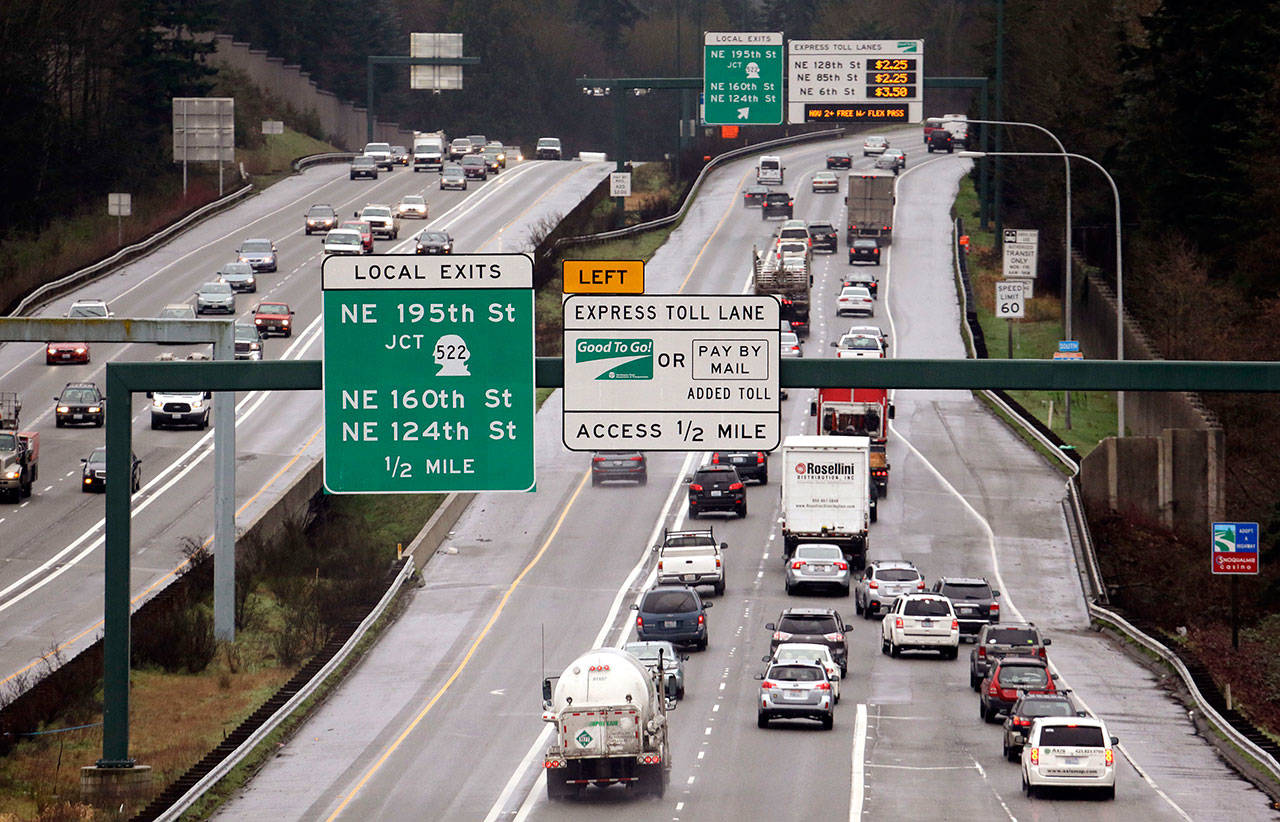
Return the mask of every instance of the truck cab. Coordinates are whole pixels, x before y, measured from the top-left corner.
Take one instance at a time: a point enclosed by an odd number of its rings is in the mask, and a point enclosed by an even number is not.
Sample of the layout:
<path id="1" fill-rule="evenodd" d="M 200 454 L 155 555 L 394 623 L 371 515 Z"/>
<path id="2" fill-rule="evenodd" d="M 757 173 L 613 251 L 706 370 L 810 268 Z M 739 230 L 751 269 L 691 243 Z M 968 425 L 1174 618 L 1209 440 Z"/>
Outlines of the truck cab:
<path id="1" fill-rule="evenodd" d="M 662 541 L 653 548 L 658 555 L 657 584 L 679 583 L 691 586 L 700 585 L 711 585 L 717 595 L 723 595 L 725 590 L 725 576 L 723 562 L 723 551 L 728 547 L 726 542 L 716 543 L 712 529 L 670 531 L 664 529 Z"/>
<path id="2" fill-rule="evenodd" d="M 415 137 L 413 145 L 413 154 L 412 167 L 415 172 L 442 169 L 444 156 L 446 152 L 444 137 L 439 134 L 426 134 Z"/>
<path id="3" fill-rule="evenodd" d="M 871 441 L 870 460 L 870 474 L 877 498 L 887 497 L 890 467 L 887 461 L 886 442 L 888 434 L 888 421 L 894 419 L 894 405 L 889 402 L 887 389 L 820 388 L 818 399 L 810 404 L 810 415 L 815 418 L 817 435 L 869 437 Z"/>

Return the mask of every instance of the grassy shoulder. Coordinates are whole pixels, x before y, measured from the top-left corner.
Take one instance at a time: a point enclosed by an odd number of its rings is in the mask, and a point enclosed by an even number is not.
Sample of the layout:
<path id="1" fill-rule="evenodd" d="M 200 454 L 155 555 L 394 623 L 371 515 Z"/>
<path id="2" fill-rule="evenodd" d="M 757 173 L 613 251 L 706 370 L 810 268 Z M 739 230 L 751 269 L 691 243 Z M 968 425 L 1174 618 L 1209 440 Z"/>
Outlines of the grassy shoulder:
<path id="1" fill-rule="evenodd" d="M 1045 295 L 1034 297 L 1028 301 L 1025 318 L 1018 320 L 999 319 L 995 314 L 995 284 L 1001 280 L 1001 260 L 996 249 L 994 231 L 980 229 L 977 195 L 971 177 L 964 177 L 955 202 L 956 214 L 963 218 L 969 240 L 969 271 L 980 324 L 986 341 L 988 357 L 992 359 L 1051 359 L 1063 337 L 1062 302 L 1058 297 Z M 1066 427 L 1066 393 L 1059 391 L 1009 391 L 1010 395 L 1082 455 L 1089 453 L 1102 438 L 1115 435 L 1116 413 L 1115 394 L 1110 392 L 1070 392 L 1070 428 Z"/>

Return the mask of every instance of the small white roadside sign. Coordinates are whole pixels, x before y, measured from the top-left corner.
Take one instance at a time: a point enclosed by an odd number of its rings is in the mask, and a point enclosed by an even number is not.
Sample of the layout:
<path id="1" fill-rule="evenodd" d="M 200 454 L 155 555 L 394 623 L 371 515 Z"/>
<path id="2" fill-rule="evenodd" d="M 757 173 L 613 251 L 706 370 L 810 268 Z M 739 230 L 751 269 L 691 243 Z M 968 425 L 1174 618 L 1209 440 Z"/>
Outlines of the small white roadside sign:
<path id="1" fill-rule="evenodd" d="M 610 174 L 610 197 L 630 197 L 632 192 L 631 185 L 631 173 L 627 172 L 614 172 Z"/>
<path id="2" fill-rule="evenodd" d="M 995 284 L 996 304 L 995 310 L 998 318 L 1009 319 L 1021 318 L 1025 316 L 1025 294 L 1023 281 L 1002 281 Z"/>

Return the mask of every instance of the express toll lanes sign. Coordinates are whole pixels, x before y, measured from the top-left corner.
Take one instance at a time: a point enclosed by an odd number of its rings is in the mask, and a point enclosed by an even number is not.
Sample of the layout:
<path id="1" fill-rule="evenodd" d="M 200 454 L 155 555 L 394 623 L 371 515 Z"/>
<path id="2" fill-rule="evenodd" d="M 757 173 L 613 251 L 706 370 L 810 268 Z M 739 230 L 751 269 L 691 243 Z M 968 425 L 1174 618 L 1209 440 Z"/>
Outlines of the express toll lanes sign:
<path id="1" fill-rule="evenodd" d="M 534 343 L 532 259 L 523 254 L 457 254 L 441 257 L 409 255 L 328 256 L 322 264 L 324 334 L 323 373 L 325 428 L 324 485 L 336 493 L 405 493 L 531 490 L 534 485 Z"/>
<path id="2" fill-rule="evenodd" d="M 564 355 L 563 442 L 569 450 L 630 449 L 647 450 L 772 449 L 780 442 L 779 339 L 780 303 L 772 296 L 686 296 L 664 295 L 613 296 L 576 294 L 568 296 L 564 305 Z"/>

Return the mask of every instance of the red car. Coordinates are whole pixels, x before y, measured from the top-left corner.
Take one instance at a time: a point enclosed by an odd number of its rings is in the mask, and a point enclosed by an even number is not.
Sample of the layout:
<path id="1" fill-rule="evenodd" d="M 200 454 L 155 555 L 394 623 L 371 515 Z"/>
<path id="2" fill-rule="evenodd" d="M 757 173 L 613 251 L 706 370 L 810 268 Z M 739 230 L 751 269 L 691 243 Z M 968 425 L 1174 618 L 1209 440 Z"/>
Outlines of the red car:
<path id="1" fill-rule="evenodd" d="M 276 334 L 286 337 L 292 337 L 292 316 L 294 312 L 288 304 L 275 302 L 262 302 L 254 308 L 254 324 L 264 338 L 272 334 Z"/>
<path id="2" fill-rule="evenodd" d="M 366 253 L 373 253 L 373 241 L 372 224 L 366 221 L 352 220 L 341 222 L 341 227 L 354 229 L 360 232 L 364 249 Z"/>
<path id="3" fill-rule="evenodd" d="M 46 351 L 46 364 L 71 363 L 90 363 L 90 348 L 86 342 L 72 342 L 63 341 L 47 343 Z"/>
<path id="4" fill-rule="evenodd" d="M 996 721 L 996 713 L 1008 711 L 1018 699 L 1020 692 L 1053 693 L 1057 691 L 1056 683 L 1057 675 L 1049 671 L 1047 660 L 1036 657 L 1020 657 L 1001 657 L 996 664 L 990 668 L 979 688 L 981 717 L 988 723 Z"/>

